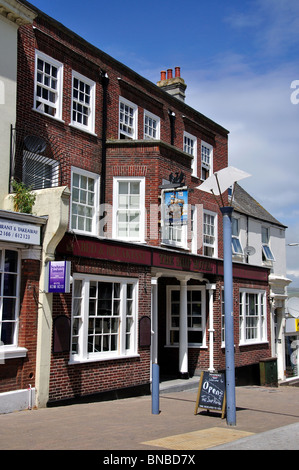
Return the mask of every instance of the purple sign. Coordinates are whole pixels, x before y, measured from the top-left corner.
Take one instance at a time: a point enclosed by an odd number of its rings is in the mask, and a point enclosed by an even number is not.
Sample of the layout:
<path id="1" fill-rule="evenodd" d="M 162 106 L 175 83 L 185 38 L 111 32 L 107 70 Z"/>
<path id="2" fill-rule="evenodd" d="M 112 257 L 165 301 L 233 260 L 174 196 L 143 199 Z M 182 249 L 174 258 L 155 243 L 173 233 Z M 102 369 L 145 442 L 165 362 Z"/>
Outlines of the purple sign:
<path id="1" fill-rule="evenodd" d="M 48 293 L 64 293 L 69 292 L 70 276 L 70 263 L 65 261 L 54 261 L 49 263 L 49 272 Z"/>

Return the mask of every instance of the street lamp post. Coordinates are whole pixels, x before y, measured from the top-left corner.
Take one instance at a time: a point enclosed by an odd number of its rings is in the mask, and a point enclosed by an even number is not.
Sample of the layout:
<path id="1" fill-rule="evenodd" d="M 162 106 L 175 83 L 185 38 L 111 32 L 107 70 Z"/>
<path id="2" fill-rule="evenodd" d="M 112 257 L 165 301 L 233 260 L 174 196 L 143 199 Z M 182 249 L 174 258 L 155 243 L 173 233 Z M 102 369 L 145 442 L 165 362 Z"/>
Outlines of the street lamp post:
<path id="1" fill-rule="evenodd" d="M 233 186 L 238 181 L 251 175 L 232 167 L 227 167 L 215 173 L 201 184 L 197 189 L 213 194 L 215 197 L 220 196 L 222 207 L 218 204 L 223 217 L 223 252 L 224 274 L 224 298 L 225 320 L 225 347 L 226 369 L 226 406 L 227 424 L 232 425 L 236 425 L 235 381 L 234 341 L 233 295 L 232 251 L 232 239 L 231 216 L 234 209 L 230 206 L 225 206 L 222 195 L 229 187 Z"/>
<path id="2" fill-rule="evenodd" d="M 223 216 L 223 240 L 224 262 L 224 299 L 225 321 L 225 347 L 226 369 L 226 389 L 227 423 L 230 425 L 236 425 L 235 384 L 235 372 L 234 349 L 234 329 L 233 306 L 233 285 L 232 262 L 232 245 L 231 241 L 232 237 L 231 220 L 233 209 L 232 207 L 221 207 L 220 209 Z"/>

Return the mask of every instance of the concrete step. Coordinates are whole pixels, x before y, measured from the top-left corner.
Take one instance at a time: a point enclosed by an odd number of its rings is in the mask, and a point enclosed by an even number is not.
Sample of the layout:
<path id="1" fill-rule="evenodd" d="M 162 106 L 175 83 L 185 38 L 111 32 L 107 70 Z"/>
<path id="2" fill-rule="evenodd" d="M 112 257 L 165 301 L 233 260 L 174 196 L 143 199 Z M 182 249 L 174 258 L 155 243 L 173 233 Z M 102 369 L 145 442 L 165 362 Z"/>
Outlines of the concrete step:
<path id="1" fill-rule="evenodd" d="M 160 383 L 160 393 L 162 393 L 177 392 L 186 390 L 197 389 L 199 385 L 200 377 L 201 376 L 194 376 L 188 379 L 182 379 L 164 380 L 162 379 Z"/>

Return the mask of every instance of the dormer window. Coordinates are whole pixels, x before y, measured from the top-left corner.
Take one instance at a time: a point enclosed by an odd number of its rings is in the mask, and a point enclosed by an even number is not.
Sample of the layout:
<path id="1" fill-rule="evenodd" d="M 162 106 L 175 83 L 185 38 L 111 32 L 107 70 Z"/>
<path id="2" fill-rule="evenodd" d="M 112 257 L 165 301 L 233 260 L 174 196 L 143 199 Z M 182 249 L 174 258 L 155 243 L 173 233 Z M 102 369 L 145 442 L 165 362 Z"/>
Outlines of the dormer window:
<path id="1" fill-rule="evenodd" d="M 243 251 L 239 238 L 239 219 L 235 218 L 232 218 L 232 251 L 234 255 L 243 255 Z"/>
<path id="2" fill-rule="evenodd" d="M 262 257 L 263 261 L 271 261 L 269 262 L 275 261 L 273 254 L 269 245 L 270 238 L 269 229 L 268 227 L 262 227 Z"/>

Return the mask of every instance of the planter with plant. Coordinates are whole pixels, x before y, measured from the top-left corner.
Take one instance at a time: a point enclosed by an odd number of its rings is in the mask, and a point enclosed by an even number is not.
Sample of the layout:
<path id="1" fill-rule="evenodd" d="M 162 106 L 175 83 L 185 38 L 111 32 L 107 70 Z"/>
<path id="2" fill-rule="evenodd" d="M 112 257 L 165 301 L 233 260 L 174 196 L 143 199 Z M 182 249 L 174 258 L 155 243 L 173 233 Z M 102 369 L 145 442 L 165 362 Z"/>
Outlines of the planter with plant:
<path id="1" fill-rule="evenodd" d="M 11 196 L 13 200 L 14 204 L 14 211 L 28 214 L 32 214 L 32 209 L 36 199 L 36 195 L 32 192 L 31 187 L 27 187 L 23 182 L 18 182 L 14 179 L 12 182 L 12 188 L 15 193 Z"/>

